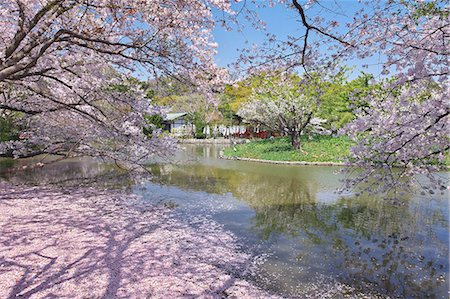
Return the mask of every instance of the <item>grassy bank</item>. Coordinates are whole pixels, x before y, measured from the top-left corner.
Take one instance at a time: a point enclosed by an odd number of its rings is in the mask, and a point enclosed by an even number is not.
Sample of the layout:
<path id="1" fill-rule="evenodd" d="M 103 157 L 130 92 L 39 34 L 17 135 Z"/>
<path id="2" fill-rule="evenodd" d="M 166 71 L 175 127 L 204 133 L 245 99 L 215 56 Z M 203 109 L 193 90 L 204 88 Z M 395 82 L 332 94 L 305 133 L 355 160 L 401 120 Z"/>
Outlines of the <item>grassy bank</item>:
<path id="1" fill-rule="evenodd" d="M 342 162 L 344 157 L 348 155 L 350 147 L 353 143 L 348 137 L 315 136 L 311 139 L 302 135 L 301 142 L 301 150 L 293 150 L 289 138 L 285 137 L 272 139 L 260 140 L 228 148 L 224 150 L 224 155 L 228 157 L 234 157 L 281 161 L 295 161 L 318 162 Z"/>

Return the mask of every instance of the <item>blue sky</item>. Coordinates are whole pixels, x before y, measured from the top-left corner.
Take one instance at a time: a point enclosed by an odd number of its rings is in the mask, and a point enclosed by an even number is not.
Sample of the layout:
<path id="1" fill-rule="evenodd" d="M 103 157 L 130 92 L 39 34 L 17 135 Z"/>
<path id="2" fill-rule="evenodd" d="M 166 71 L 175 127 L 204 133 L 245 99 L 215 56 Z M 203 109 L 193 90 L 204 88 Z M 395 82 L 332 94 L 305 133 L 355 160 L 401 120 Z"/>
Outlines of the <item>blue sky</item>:
<path id="1" fill-rule="evenodd" d="M 250 46 L 254 43 L 261 44 L 265 38 L 264 32 L 257 30 L 243 18 L 238 18 L 245 26 L 243 32 L 231 31 L 226 31 L 221 27 L 217 27 L 214 33 L 215 40 L 219 43 L 218 54 L 215 59 L 219 65 L 224 66 L 236 59 L 238 55 L 238 49 Z M 292 10 L 288 10 L 285 6 L 277 5 L 276 7 L 257 10 L 260 17 L 267 25 L 267 31 L 277 35 L 280 39 L 284 39 L 288 35 L 297 35 L 304 31 L 303 30 L 298 22 L 298 15 Z"/>
<path id="2" fill-rule="evenodd" d="M 244 29 L 241 33 L 236 30 L 230 31 L 226 31 L 221 27 L 217 27 L 213 33 L 215 39 L 219 46 L 216 61 L 219 66 L 225 67 L 236 60 L 239 55 L 237 49 L 241 49 L 256 44 L 260 45 L 265 40 L 264 32 L 255 29 L 243 18 L 238 19 L 244 24 Z M 267 23 L 266 27 L 267 31 L 276 35 L 280 39 L 285 39 L 288 35 L 295 36 L 301 36 L 305 30 L 300 22 L 300 16 L 295 10 L 289 9 L 284 5 L 279 4 L 272 8 L 258 8 L 257 11 L 261 19 Z M 307 15 L 312 18 L 318 15 L 328 19 L 335 19 L 341 23 L 349 22 L 354 14 L 361 6 L 356 0 L 338 1 L 329 0 L 320 2 L 324 7 L 317 6 L 306 11 Z M 378 65 L 378 58 L 375 54 L 373 57 L 364 61 L 356 60 L 346 61 L 346 65 L 354 68 L 353 74 L 349 77 L 355 77 L 362 71 L 369 72 L 378 77 L 381 71 Z M 233 5 L 235 10 L 239 9 L 242 3 L 238 3 Z M 366 69 L 361 68 L 363 64 L 368 64 L 370 68 Z M 306 1 L 298 1 L 302 3 Z"/>

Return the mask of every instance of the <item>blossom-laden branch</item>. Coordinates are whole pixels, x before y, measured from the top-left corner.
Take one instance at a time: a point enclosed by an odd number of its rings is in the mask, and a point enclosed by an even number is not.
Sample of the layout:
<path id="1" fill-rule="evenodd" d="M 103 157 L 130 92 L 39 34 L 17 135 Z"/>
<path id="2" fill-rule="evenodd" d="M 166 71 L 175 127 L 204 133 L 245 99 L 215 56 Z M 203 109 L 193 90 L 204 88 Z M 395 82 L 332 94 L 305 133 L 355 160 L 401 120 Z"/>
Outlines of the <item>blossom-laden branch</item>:
<path id="1" fill-rule="evenodd" d="M 348 126 L 346 132 L 355 138 L 359 145 L 353 149 L 353 155 L 348 166 L 363 167 L 365 174 L 349 184 L 365 180 L 374 173 L 384 173 L 388 188 L 398 183 L 398 175 L 405 177 L 418 173 L 425 173 L 433 180 L 433 171 L 444 163 L 442 159 L 449 147 L 448 132 L 449 115 L 448 117 L 450 42 L 450 14 L 447 1 L 436 0 L 430 1 L 404 0 L 359 2 L 354 14 L 345 13 L 339 2 L 314 0 L 302 1 L 293 0 L 292 2 L 278 1 L 289 10 L 294 10 L 298 16 L 301 33 L 281 40 L 269 33 L 266 43 L 261 46 L 243 50 L 239 67 L 243 67 L 251 72 L 277 70 L 277 72 L 290 71 L 297 68 L 307 76 L 312 71 L 326 75 L 334 74 L 345 61 L 361 61 L 363 68 L 366 60 L 378 62 L 379 74 L 375 74 L 380 83 L 390 75 L 389 84 L 383 84 L 382 89 L 376 89 L 367 99 L 367 107 L 361 110 L 356 120 Z M 399 172 L 395 171 L 396 166 L 406 167 L 406 171 Z M 395 93 L 401 90 L 401 101 Z M 432 96 L 423 96 L 431 92 Z"/>
<path id="2" fill-rule="evenodd" d="M 445 153 L 450 149 L 448 124 L 450 111 L 448 104 L 442 101 L 441 97 L 442 93 L 448 95 L 448 91 L 436 90 L 423 94 L 424 87 L 418 87 L 414 85 L 401 88 L 399 95 L 390 93 L 385 97 L 381 97 L 377 94 L 373 93 L 367 98 L 370 108 L 358 111 L 358 118 L 343 130 L 357 141 L 357 145 L 352 148 L 348 166 L 356 166 L 364 170 L 347 182 L 349 186 L 357 182 L 366 181 L 374 181 L 379 183 L 368 185 L 367 190 L 373 192 L 392 190 L 394 180 L 398 186 L 402 182 L 409 186 L 413 181 L 406 179 L 415 174 L 422 173 L 428 176 L 435 187 L 442 188 L 445 182 L 436 177 L 433 172 L 441 169 L 445 164 Z M 393 169 L 400 166 L 403 171 Z"/>
<path id="3" fill-rule="evenodd" d="M 23 139 L 0 143 L 0 155 L 26 156 L 43 152 L 57 154 L 100 156 L 133 164 L 141 164 L 154 155 L 163 155 L 172 149 L 173 141 L 167 139 L 146 137 L 142 132 L 146 124 L 144 115 L 161 113 L 159 108 L 152 106 L 138 86 L 133 86 L 126 92 L 120 92 L 111 88 L 119 84 L 130 84 L 128 79 L 131 72 L 137 72 L 154 79 L 163 76 L 169 76 L 185 83 L 203 93 L 219 90 L 226 75 L 225 71 L 216 66 L 213 59 L 216 52 L 211 32 L 216 24 L 210 8 L 222 10 L 226 14 L 231 13 L 229 1 L 186 1 L 164 0 L 153 1 L 99 0 L 0 0 L 0 112 L 8 114 L 15 113 L 22 121 Z"/>

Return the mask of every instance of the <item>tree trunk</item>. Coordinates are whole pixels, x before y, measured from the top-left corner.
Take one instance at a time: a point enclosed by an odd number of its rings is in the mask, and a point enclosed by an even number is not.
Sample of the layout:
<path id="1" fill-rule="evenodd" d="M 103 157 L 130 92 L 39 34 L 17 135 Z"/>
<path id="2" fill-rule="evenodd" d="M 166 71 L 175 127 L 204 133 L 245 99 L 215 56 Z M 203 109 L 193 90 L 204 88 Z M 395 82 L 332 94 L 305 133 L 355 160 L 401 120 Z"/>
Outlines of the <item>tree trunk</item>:
<path id="1" fill-rule="evenodd" d="M 291 142 L 292 146 L 294 149 L 295 150 L 299 150 L 300 148 L 300 137 L 298 133 L 298 132 L 293 131 L 295 132 L 292 132 L 291 135 Z"/>

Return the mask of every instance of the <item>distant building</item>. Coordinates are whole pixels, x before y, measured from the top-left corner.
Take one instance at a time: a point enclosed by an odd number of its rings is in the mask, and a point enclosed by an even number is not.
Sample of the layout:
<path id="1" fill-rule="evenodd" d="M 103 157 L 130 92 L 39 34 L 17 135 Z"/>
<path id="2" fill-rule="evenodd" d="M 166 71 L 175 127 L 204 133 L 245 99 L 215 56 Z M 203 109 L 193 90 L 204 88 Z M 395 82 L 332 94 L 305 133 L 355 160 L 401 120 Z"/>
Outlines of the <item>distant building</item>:
<path id="1" fill-rule="evenodd" d="M 172 133 L 178 133 L 185 129 L 188 122 L 185 117 L 189 114 L 186 112 L 182 112 L 180 113 L 168 113 L 165 117 L 163 122 L 164 126 L 164 130 L 166 130 Z"/>

